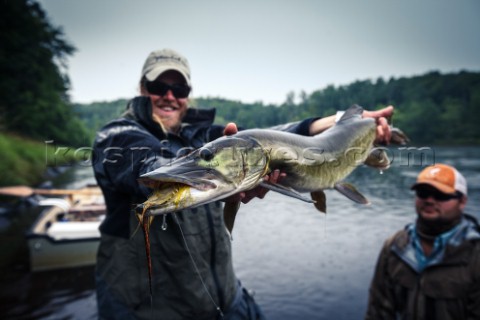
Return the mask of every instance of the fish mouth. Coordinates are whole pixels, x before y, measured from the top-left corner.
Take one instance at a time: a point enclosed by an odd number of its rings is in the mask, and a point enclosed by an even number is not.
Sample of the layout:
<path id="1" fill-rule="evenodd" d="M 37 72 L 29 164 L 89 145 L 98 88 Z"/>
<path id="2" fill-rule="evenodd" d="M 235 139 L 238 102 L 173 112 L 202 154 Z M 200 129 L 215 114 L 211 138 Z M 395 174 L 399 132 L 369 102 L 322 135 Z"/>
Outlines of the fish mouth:
<path id="1" fill-rule="evenodd" d="M 190 171 L 186 171 L 180 172 L 180 170 L 173 170 L 173 172 L 163 172 L 158 169 L 140 176 L 139 181 L 148 187 L 157 188 L 173 184 L 189 186 L 200 191 L 204 191 L 217 188 L 217 183 L 215 182 L 218 178 L 214 172 L 205 169 Z"/>
<path id="2" fill-rule="evenodd" d="M 184 209 L 193 205 L 198 197 L 202 197 L 202 194 L 215 193 L 223 180 L 220 174 L 214 170 L 206 168 L 196 165 L 192 162 L 182 162 L 184 161 L 164 166 L 140 176 L 138 181 L 142 184 L 154 190 L 153 192 L 145 202 L 137 206 L 137 212 L 146 212 L 150 215 L 157 215 L 171 211 L 174 209 L 179 210 Z"/>

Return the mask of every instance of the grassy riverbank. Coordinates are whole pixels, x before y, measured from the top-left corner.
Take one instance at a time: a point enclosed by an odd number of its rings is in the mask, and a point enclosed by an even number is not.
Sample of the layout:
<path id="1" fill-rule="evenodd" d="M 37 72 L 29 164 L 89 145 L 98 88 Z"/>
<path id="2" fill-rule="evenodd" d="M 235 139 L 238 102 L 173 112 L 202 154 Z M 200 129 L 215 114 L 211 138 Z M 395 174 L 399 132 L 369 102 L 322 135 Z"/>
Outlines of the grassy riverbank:
<path id="1" fill-rule="evenodd" d="M 49 155 L 55 154 L 57 147 L 51 144 L 47 144 L 42 141 L 36 141 L 15 135 L 3 133 L 0 133 L 0 149 L 2 154 L 0 164 L 0 186 L 15 185 L 35 185 L 41 183 L 44 179 L 45 173 L 48 167 L 52 165 L 49 161 Z M 68 153 L 56 161 L 55 165 L 60 165 L 70 163 L 76 160 L 73 153 Z"/>

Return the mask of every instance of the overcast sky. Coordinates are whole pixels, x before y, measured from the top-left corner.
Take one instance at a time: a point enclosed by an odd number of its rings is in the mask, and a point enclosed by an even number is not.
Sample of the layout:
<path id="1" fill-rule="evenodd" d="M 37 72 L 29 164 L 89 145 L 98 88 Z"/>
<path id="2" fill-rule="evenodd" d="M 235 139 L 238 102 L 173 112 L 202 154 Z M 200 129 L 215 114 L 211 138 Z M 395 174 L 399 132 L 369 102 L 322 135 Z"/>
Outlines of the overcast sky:
<path id="1" fill-rule="evenodd" d="M 462 70 L 480 71 L 480 0 L 270 0 L 168 0 L 39 0 L 53 25 L 62 26 L 67 38 L 78 50 L 69 60 L 69 74 L 72 85 L 70 93 L 73 102 L 85 103 L 134 97 L 138 92 L 138 83 L 142 66 L 148 54 L 153 50 L 164 48 L 175 49 L 187 57 L 192 68 L 193 97 L 220 97 L 247 102 L 282 103 L 289 91 L 310 93 L 331 84 L 338 86 L 360 80 L 418 75 L 429 71 L 454 72 Z"/>

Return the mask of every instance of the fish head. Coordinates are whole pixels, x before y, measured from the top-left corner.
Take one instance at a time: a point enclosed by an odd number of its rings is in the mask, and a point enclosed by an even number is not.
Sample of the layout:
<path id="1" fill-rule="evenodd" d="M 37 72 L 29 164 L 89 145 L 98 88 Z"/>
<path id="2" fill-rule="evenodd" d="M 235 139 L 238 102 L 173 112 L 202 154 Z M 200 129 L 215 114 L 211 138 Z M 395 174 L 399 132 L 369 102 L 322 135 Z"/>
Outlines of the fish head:
<path id="1" fill-rule="evenodd" d="M 222 199 L 239 192 L 253 188 L 260 183 L 262 178 L 268 172 L 268 154 L 256 140 L 246 137 L 238 137 L 232 136 L 226 136 L 211 142 L 185 156 L 178 158 L 170 163 L 141 176 L 138 180 L 145 185 L 154 189 L 152 196 L 143 204 L 143 208 L 148 207 L 149 214 L 156 215 L 181 210 Z"/>

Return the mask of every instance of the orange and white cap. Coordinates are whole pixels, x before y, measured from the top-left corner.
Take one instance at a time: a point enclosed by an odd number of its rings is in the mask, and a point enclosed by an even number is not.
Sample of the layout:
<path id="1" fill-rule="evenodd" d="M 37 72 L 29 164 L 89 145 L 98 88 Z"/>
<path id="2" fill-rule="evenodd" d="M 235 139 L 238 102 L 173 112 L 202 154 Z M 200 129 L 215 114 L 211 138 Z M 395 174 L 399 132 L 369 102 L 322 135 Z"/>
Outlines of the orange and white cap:
<path id="1" fill-rule="evenodd" d="M 413 189 L 420 185 L 430 185 L 442 192 L 448 194 L 452 194 L 459 190 L 463 195 L 467 195 L 467 184 L 466 180 L 462 174 L 457 171 L 454 167 L 448 165 L 442 164 L 434 164 L 436 165 L 429 166 L 419 173 L 416 183 L 412 186 L 412 190 Z"/>

